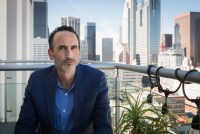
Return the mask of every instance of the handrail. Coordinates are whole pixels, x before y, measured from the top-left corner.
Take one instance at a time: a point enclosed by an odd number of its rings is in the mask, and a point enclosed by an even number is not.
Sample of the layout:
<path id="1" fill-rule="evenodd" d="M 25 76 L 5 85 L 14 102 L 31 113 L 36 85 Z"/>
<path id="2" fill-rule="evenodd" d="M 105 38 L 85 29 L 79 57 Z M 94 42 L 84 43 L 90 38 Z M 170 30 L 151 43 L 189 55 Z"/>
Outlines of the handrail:
<path id="1" fill-rule="evenodd" d="M 87 64 L 92 67 L 100 69 L 120 69 L 137 72 L 140 73 L 147 74 L 147 70 L 148 66 L 132 65 L 119 63 L 109 62 L 88 61 L 80 61 L 82 62 L 80 63 Z M 5 65 L 2 65 L 0 64 L 0 71 L 30 71 L 37 70 L 54 64 L 21 64 L 20 65 L 14 64 L 9 64 L 11 65 L 7 64 L 12 62 L 10 62 L 7 61 Z M 175 79 L 177 79 L 175 75 L 175 69 L 171 69 L 163 68 L 159 70 L 158 75 L 160 77 Z M 194 83 L 200 83 L 200 72 L 192 72 L 186 79 L 186 81 Z M 178 78 L 182 81 L 185 75 L 188 71 L 184 70 L 178 70 L 177 73 Z M 150 74 L 152 75 L 156 75 L 156 71 L 158 67 L 151 67 L 150 70 Z M 15 62 L 13 61 L 12 63 L 26 63 L 25 61 L 21 62 Z M 27 62 L 30 63 L 34 63 L 38 61 L 34 61 L 32 62 Z M 51 61 L 45 61 L 49 63 Z M 1 63 L 3 63 L 4 62 L 0 62 Z"/>

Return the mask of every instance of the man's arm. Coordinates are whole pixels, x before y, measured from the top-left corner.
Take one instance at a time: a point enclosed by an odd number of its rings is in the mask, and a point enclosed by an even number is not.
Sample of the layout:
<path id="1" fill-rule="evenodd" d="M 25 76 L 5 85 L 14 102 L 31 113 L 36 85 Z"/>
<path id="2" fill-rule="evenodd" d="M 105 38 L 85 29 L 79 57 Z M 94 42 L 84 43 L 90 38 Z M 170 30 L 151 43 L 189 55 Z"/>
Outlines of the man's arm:
<path id="1" fill-rule="evenodd" d="M 104 74 L 100 77 L 99 86 L 99 92 L 97 96 L 94 112 L 94 122 L 93 122 L 95 134 L 111 134 L 113 133 L 112 126 L 111 117 L 110 108 L 110 104 L 108 96 L 108 89 L 107 82 L 105 76 L 105 74 Z"/>
<path id="2" fill-rule="evenodd" d="M 28 84 L 25 90 L 25 95 L 22 107 L 21 108 L 20 115 L 19 113 L 19 118 L 16 124 L 15 129 L 15 134 L 33 134 L 37 133 L 35 132 L 38 122 L 35 111 L 34 106 L 32 99 L 32 98 L 31 94 L 34 81 L 32 74 L 29 79 Z"/>

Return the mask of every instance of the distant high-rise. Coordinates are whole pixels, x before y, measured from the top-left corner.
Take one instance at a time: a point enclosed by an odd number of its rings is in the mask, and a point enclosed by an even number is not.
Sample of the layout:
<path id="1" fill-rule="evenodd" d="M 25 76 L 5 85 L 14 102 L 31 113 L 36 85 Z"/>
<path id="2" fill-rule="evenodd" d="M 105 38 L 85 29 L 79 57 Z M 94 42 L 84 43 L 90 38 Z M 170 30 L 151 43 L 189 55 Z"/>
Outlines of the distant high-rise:
<path id="1" fill-rule="evenodd" d="M 96 61 L 100 61 L 100 55 L 98 53 L 96 56 Z"/>
<path id="2" fill-rule="evenodd" d="M 185 13 L 175 17 L 175 44 L 176 42 L 179 43 L 181 46 L 181 48 L 185 49 L 185 53 L 186 57 L 192 61 L 192 65 L 195 66 L 200 66 L 200 12 L 188 12 L 190 13 Z"/>
<path id="3" fill-rule="evenodd" d="M 39 38 L 37 37 L 44 38 L 48 38 L 49 34 L 48 25 L 48 5 L 46 1 L 47 0 L 35 0 L 34 3 L 34 38 Z"/>
<path id="4" fill-rule="evenodd" d="M 161 46 L 160 47 L 162 52 L 167 50 L 168 49 L 172 47 L 172 34 L 162 34 L 161 41 Z"/>
<path id="5" fill-rule="evenodd" d="M 90 22 L 89 21 L 85 27 L 85 41 L 87 42 L 88 46 L 88 60 L 94 60 L 95 62 L 96 58 L 96 23 Z"/>
<path id="6" fill-rule="evenodd" d="M 178 49 L 174 49 L 170 48 L 172 49 L 165 50 L 167 51 L 159 52 L 158 62 L 158 66 L 162 66 L 166 68 L 178 68 L 182 66 L 182 63 L 184 58 L 184 54 L 182 50 L 181 49 L 177 50 Z"/>
<path id="7" fill-rule="evenodd" d="M 81 56 L 80 60 L 88 60 L 88 45 L 86 41 L 85 40 L 81 40 L 80 43 L 80 52 Z"/>
<path id="8" fill-rule="evenodd" d="M 161 8 L 160 10 L 161 3 L 160 5 L 160 0 L 142 0 L 137 3 L 137 0 L 126 0 L 124 6 L 123 18 L 122 25 L 122 43 L 127 43 L 130 55 L 130 63 L 133 64 L 133 63 L 138 64 L 144 65 L 151 64 L 157 64 L 160 42 L 160 16 Z"/>
<path id="9" fill-rule="evenodd" d="M 35 0 L 34 3 L 34 31 L 33 48 L 33 59 L 36 60 L 47 60 L 49 59 L 48 55 L 48 51 L 47 53 L 49 47 L 48 42 L 49 31 L 48 28 L 48 10 L 48 4 L 46 0 Z"/>
<path id="10" fill-rule="evenodd" d="M 111 38 L 102 38 L 102 61 L 109 61 L 109 62 L 113 61 L 113 39 Z"/>
<path id="11" fill-rule="evenodd" d="M 118 60 L 119 58 L 118 62 L 122 62 L 128 64 L 130 64 L 130 56 L 127 43 L 122 43 L 120 44 L 122 49 L 122 50 L 120 54 L 117 56 L 119 56 Z"/>
<path id="12" fill-rule="evenodd" d="M 134 59 L 136 58 L 136 16 L 137 4 L 137 0 L 126 0 L 124 4 L 123 18 L 122 23 L 122 42 L 120 43 L 126 43 L 128 44 L 128 48 L 130 55 L 130 63 L 132 64 Z"/>
<path id="13" fill-rule="evenodd" d="M 142 0 L 137 6 L 136 17 L 137 21 L 136 22 L 136 54 L 140 57 L 140 61 L 139 59 L 141 65 L 155 64 L 156 65 L 158 61 L 158 57 L 160 44 L 160 22 L 161 4 L 160 0 Z"/>
<path id="14" fill-rule="evenodd" d="M 80 38 L 80 18 L 70 17 L 66 17 L 68 18 L 61 18 L 61 25 L 65 25 L 73 27 L 76 32 Z"/>

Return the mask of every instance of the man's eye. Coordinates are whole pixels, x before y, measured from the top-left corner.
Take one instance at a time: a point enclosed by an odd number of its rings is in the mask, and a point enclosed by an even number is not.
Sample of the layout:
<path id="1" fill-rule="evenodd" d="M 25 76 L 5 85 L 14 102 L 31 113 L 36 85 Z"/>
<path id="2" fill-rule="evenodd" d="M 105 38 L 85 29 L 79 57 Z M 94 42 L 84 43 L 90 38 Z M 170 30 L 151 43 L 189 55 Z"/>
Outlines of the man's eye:
<path id="1" fill-rule="evenodd" d="M 59 48 L 60 50 L 64 50 L 66 48 L 64 46 L 60 46 Z"/>
<path id="2" fill-rule="evenodd" d="M 77 46 L 73 46 L 72 49 L 72 50 L 77 49 Z"/>

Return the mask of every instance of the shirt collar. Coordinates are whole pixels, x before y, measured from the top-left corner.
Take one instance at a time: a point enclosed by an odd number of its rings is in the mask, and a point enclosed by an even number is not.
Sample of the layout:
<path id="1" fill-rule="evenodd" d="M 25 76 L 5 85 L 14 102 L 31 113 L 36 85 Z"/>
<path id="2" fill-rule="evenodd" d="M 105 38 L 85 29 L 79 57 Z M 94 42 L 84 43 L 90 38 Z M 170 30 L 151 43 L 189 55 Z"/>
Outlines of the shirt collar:
<path id="1" fill-rule="evenodd" d="M 66 89 L 68 91 L 74 90 L 73 89 L 74 85 L 74 81 L 72 84 L 70 88 L 68 89 L 62 86 L 61 82 L 57 76 L 57 81 L 58 81 L 57 85 L 59 88 Z"/>

